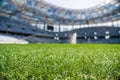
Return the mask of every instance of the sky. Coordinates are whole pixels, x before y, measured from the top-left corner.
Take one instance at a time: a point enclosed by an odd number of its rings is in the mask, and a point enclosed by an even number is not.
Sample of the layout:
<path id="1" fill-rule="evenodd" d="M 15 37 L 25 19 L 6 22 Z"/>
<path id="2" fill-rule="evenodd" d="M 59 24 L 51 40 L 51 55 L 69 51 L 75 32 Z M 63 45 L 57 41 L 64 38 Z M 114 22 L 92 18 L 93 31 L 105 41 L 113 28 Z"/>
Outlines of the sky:
<path id="1" fill-rule="evenodd" d="M 43 0 L 45 1 L 52 4 L 56 5 L 60 7 L 71 9 L 84 9 L 92 7 L 97 5 L 106 0 Z"/>

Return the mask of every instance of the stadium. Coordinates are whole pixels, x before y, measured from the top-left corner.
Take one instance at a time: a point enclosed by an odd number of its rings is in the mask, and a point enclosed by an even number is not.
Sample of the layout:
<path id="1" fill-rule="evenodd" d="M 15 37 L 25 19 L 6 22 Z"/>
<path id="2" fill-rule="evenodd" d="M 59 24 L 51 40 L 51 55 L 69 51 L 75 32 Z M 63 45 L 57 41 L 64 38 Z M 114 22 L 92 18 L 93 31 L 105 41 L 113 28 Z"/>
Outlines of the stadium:
<path id="1" fill-rule="evenodd" d="M 81 43 L 120 43 L 120 7 L 119 0 L 105 1 L 100 4 L 95 6 L 95 7 L 84 9 L 67 9 L 54 5 L 51 4 L 41 0 L 19 0 L 21 1 L 15 0 L 1 0 L 0 5 L 1 5 L 0 14 L 0 21 L 1 19 L 0 28 L 1 39 L 0 42 L 3 43 L 74 43 L 72 44 Z"/>
<path id="2" fill-rule="evenodd" d="M 120 80 L 120 22 L 120 0 L 92 0 L 88 1 L 84 0 L 83 3 L 78 1 L 66 0 L 26 0 L 0 0 L 0 80 Z M 96 2 L 97 2 L 93 4 L 90 2 Z M 66 6 L 70 4 L 70 7 Z M 78 7 L 73 7 L 76 5 Z"/>

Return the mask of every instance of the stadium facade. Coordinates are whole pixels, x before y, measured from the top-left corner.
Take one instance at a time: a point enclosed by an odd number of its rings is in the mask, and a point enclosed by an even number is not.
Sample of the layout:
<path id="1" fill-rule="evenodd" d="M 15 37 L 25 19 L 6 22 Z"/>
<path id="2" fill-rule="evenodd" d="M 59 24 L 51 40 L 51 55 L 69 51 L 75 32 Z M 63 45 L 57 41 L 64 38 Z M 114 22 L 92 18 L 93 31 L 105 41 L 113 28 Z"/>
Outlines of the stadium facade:
<path id="1" fill-rule="evenodd" d="M 102 3 L 96 6 L 90 8 L 84 9 L 69 9 L 56 6 L 52 4 L 48 3 L 43 0 L 0 0 L 0 43 L 70 43 L 74 44 L 79 43 L 120 43 L 120 0 L 112 0 L 109 2 L 106 0 Z"/>

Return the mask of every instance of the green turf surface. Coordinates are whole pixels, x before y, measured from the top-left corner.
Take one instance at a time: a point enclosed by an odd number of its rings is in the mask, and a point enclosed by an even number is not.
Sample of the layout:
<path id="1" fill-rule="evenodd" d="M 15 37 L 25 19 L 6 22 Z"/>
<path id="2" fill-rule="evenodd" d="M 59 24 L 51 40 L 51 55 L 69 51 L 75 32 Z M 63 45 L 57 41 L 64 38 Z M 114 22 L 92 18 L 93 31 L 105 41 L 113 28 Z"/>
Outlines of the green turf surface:
<path id="1" fill-rule="evenodd" d="M 117 80 L 120 75 L 120 45 L 118 44 L 80 44 L 76 45 L 64 44 L 37 44 L 17 45 L 5 45 L 1 44 L 0 47 L 0 80 Z"/>

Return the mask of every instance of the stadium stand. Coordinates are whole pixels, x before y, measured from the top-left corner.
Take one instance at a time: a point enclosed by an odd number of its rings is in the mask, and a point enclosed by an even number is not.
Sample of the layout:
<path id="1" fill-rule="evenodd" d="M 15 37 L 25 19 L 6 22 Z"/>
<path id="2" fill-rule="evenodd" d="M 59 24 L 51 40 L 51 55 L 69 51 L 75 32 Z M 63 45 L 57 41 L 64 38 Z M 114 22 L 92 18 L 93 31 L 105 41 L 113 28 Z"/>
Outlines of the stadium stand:
<path id="1" fill-rule="evenodd" d="M 7 43 L 7 39 L 9 39 L 8 44 L 9 42 L 14 43 L 18 42 L 21 43 L 69 43 L 75 44 L 78 43 L 120 43 L 120 0 L 112 0 L 109 2 L 104 1 L 106 2 L 100 3 L 103 5 L 99 5 L 88 9 L 80 10 L 82 9 L 78 10 L 65 9 L 51 4 L 46 2 L 43 0 L 34 0 L 36 1 L 30 0 L 1 0 L 0 3 L 0 32 L 1 38 L 0 36 L 1 43 Z M 8 38 L 12 37 L 11 38 L 11 39 Z M 76 26 L 78 27 L 73 27 Z"/>

